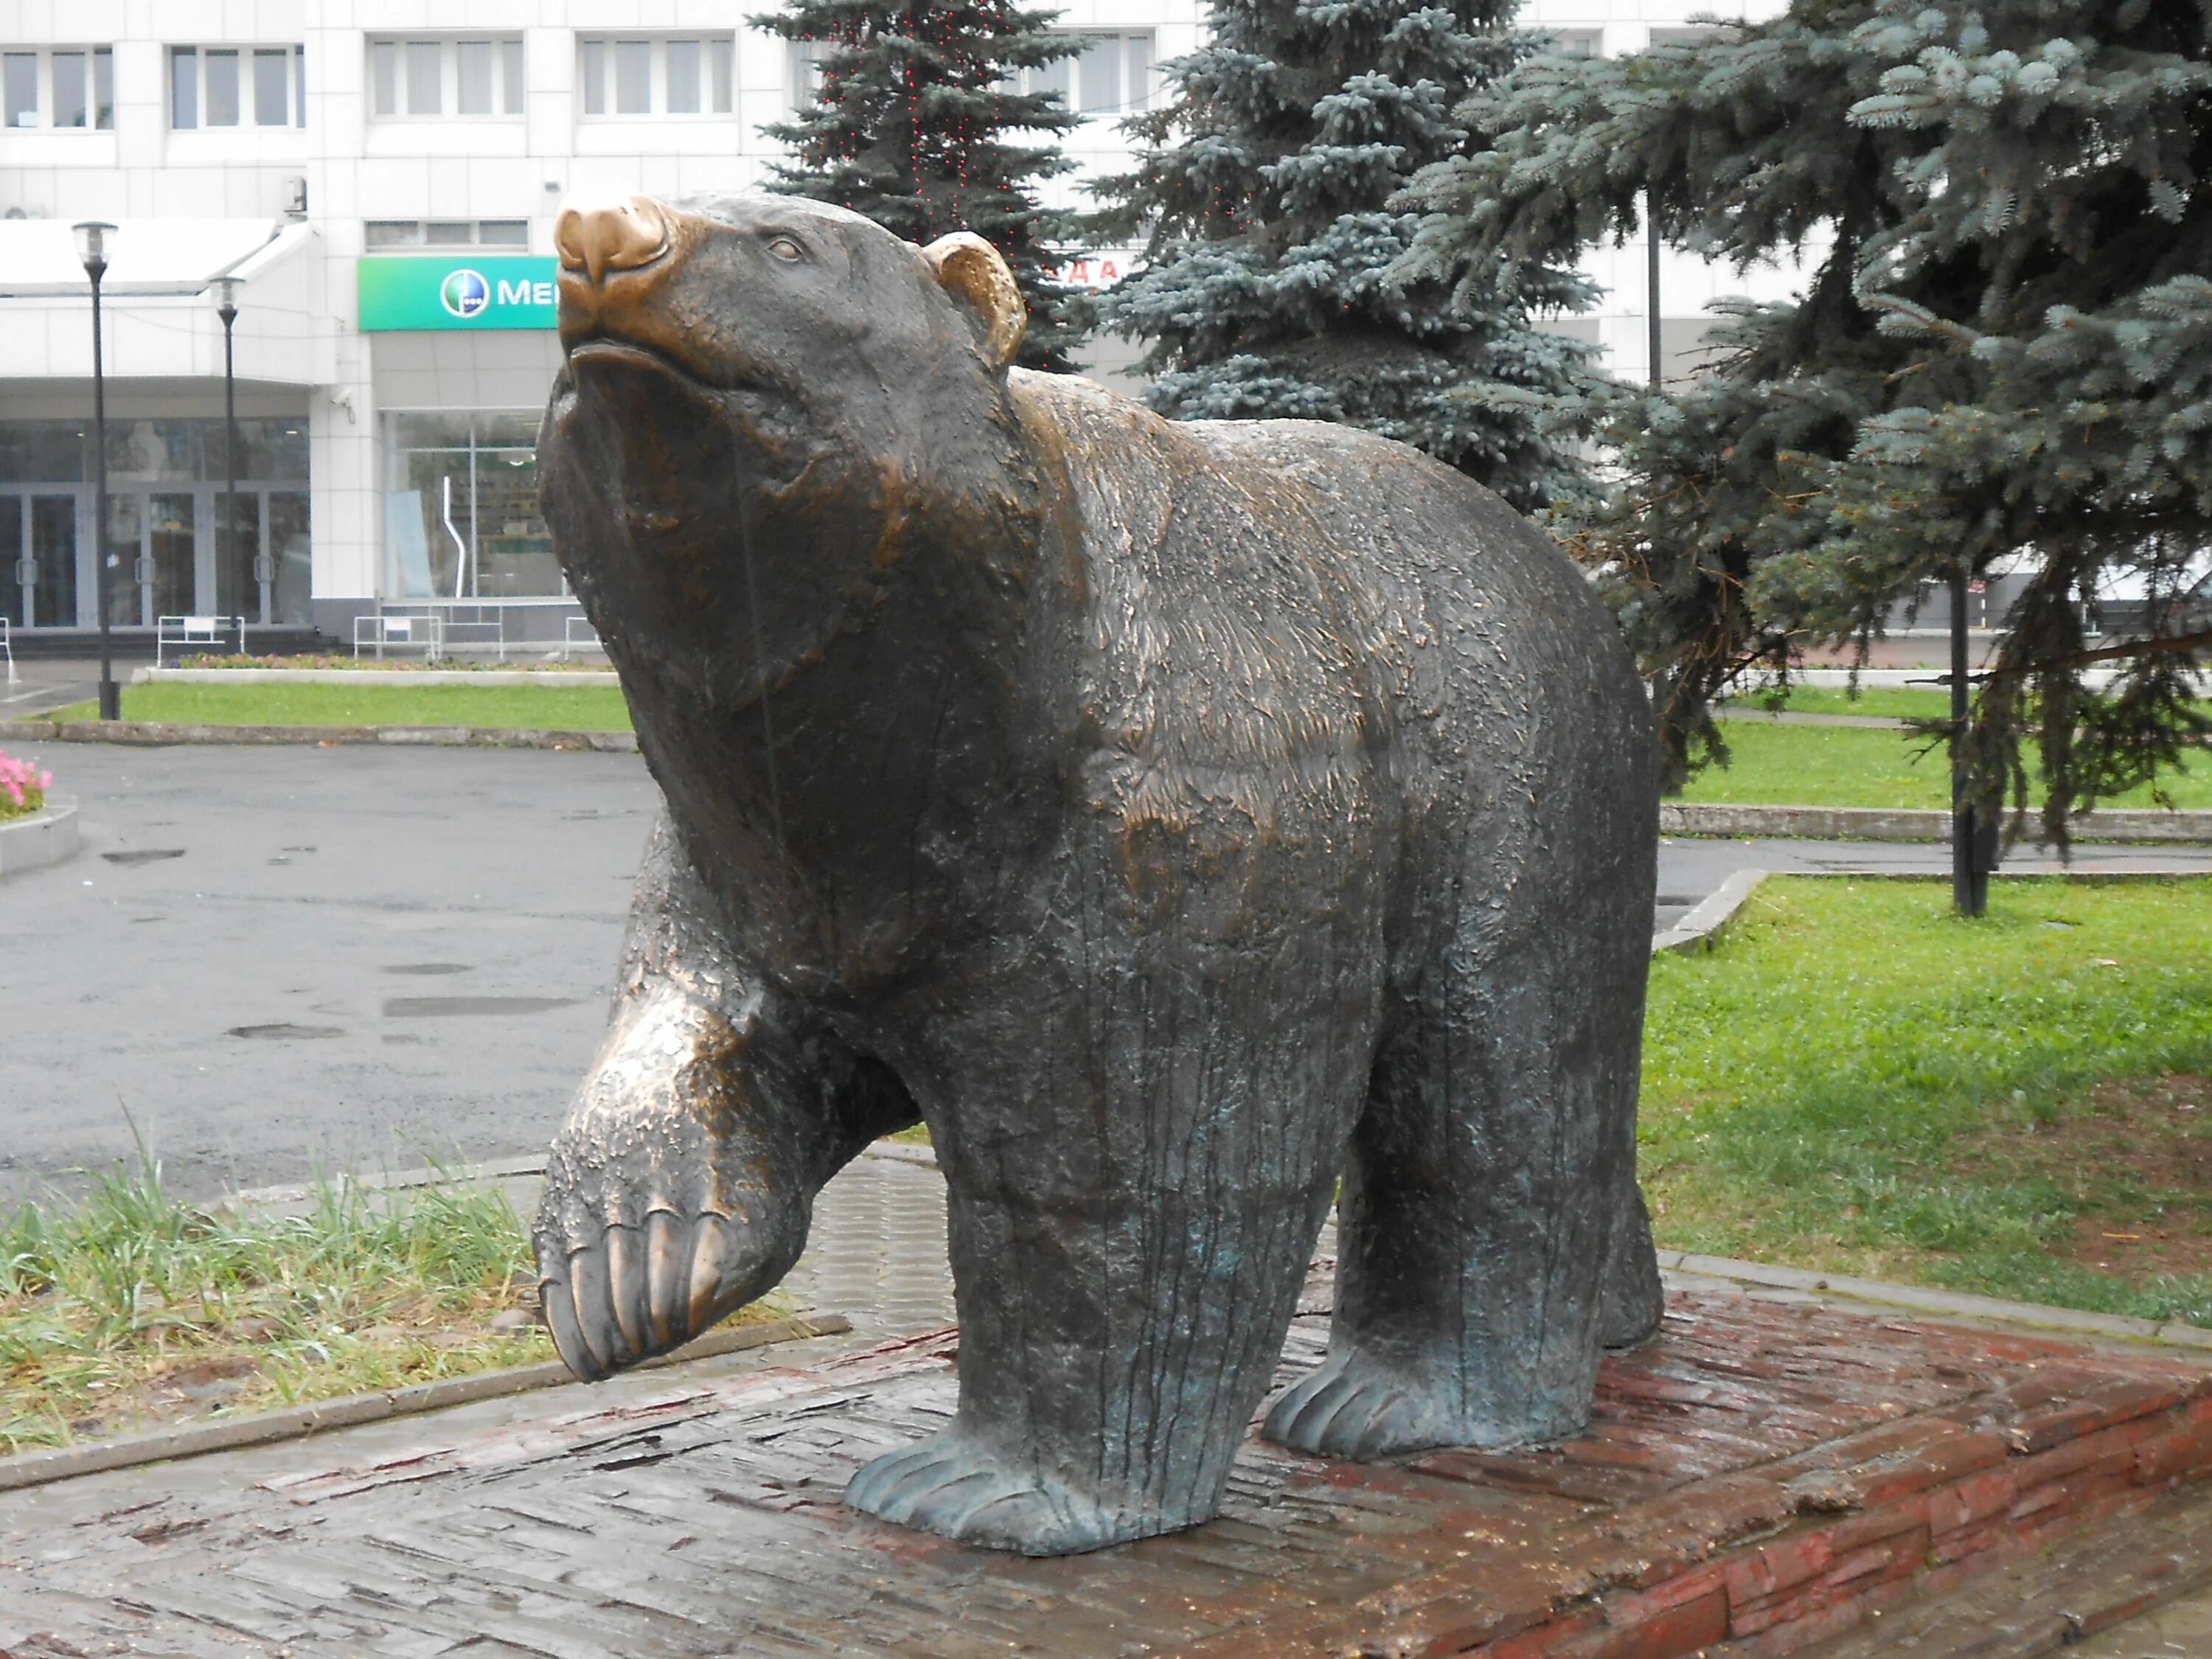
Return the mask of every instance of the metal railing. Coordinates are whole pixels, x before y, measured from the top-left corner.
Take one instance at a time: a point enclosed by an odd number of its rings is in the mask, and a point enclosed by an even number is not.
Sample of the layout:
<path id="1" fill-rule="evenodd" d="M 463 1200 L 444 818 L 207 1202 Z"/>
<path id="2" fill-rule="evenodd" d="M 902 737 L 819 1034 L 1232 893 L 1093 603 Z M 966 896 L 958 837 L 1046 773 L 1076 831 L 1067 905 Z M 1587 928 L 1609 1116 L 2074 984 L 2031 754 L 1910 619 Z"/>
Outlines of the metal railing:
<path id="1" fill-rule="evenodd" d="M 445 655 L 443 619 L 434 612 L 428 614 L 363 614 L 353 618 L 352 642 L 354 657 L 360 658 L 365 645 L 372 647 L 377 660 L 383 660 L 387 650 L 422 651 L 427 659 L 434 660 Z"/>
<path id="2" fill-rule="evenodd" d="M 565 657 L 573 650 L 596 647 L 598 641 L 586 620 L 574 615 L 576 602 L 571 598 L 497 598 L 386 599 L 375 614 L 356 619 L 356 655 L 368 644 L 427 650 L 433 658 L 464 652 L 487 653 L 504 663 L 510 652 L 536 651 Z M 562 612 L 562 630 L 556 635 L 547 621 L 542 631 L 530 632 L 522 623 L 531 614 Z M 577 635 L 578 623 L 583 623 L 585 637 Z"/>
<path id="3" fill-rule="evenodd" d="M 191 647 L 210 649 L 222 643 L 225 633 L 234 634 L 238 655 L 245 655 L 245 617 L 197 616 L 161 616 L 156 622 L 156 668 L 167 665 L 167 651 L 173 647 L 178 647 L 180 653 Z"/>
<path id="4" fill-rule="evenodd" d="M 589 617 L 580 615 L 571 615 L 565 619 L 562 655 L 565 661 L 576 650 L 604 651 L 604 647 Z"/>

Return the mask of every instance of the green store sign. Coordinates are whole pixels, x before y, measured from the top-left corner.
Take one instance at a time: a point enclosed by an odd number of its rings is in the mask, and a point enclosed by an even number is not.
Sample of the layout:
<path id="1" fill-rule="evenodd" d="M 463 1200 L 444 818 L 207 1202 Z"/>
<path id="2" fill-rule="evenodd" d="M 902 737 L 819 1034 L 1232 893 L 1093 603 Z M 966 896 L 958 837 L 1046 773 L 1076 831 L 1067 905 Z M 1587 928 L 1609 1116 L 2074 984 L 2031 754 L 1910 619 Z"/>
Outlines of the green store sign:
<path id="1" fill-rule="evenodd" d="M 498 256 L 470 258 L 365 257 L 357 260 L 359 326 L 363 331 L 501 329 L 550 329 L 556 326 L 556 261 L 550 257 Z"/>

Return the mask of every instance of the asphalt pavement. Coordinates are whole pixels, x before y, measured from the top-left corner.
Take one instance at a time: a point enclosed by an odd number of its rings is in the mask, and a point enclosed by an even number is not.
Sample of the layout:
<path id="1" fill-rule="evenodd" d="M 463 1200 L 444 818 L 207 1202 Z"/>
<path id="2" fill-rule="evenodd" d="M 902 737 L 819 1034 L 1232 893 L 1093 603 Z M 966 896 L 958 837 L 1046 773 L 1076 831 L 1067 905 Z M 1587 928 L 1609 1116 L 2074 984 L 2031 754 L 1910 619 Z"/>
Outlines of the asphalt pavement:
<path id="1" fill-rule="evenodd" d="M 544 1149 L 600 1038 L 634 872 L 659 797 L 635 756 L 495 750 L 206 746 L 151 749 L 70 744 L 27 750 L 81 805 L 87 847 L 75 860 L 0 883 L 0 1204 L 74 1170 L 109 1168 L 144 1137 L 175 1190 L 194 1195 L 300 1180 L 319 1169 L 378 1171 L 450 1159 L 512 1158 Z M 1868 843 L 1674 840 L 1662 844 L 1658 926 L 1669 924 L 1738 868 L 1946 870 L 1944 848 Z M 2077 867 L 2212 869 L 2212 848 L 2082 848 Z"/>
<path id="2" fill-rule="evenodd" d="M 301 1179 L 316 1170 L 410 1168 L 436 1159 L 509 1156 L 544 1146 L 601 1036 L 633 878 L 659 797 L 635 757 L 532 751 L 50 744 L 28 750 L 80 804 L 86 848 L 73 860 L 0 883 L 0 1203 L 71 1168 L 108 1168 L 144 1136 L 177 1190 L 194 1194 Z"/>

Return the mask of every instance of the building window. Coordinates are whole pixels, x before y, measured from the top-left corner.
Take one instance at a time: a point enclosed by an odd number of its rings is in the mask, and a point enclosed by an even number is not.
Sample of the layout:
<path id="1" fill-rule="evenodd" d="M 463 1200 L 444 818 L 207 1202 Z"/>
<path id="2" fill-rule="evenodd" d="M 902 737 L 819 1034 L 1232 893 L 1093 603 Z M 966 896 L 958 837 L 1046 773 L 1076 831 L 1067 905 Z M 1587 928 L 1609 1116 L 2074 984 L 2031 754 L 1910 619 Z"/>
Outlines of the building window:
<path id="1" fill-rule="evenodd" d="M 373 40 L 368 44 L 370 106 L 373 116 L 387 118 L 490 118 L 520 116 L 524 112 L 525 79 L 523 43 L 520 37 L 482 38 Z"/>
<path id="2" fill-rule="evenodd" d="M 112 130 L 114 125 L 112 52 L 109 47 L 59 46 L 52 48 L 10 50 L 0 54 L 0 112 L 9 129 Z"/>
<path id="3" fill-rule="evenodd" d="M 582 92 L 582 113 L 587 117 L 625 117 L 731 113 L 733 107 L 734 36 L 693 37 L 588 37 L 579 40 L 579 78 Z"/>
<path id="4" fill-rule="evenodd" d="M 538 503 L 536 441 L 542 412 L 529 410 L 395 414 L 390 417 L 386 595 L 390 599 L 554 597 L 564 592 L 564 582 Z"/>
<path id="5" fill-rule="evenodd" d="M 790 50 L 792 103 L 794 111 L 804 112 L 818 101 L 824 62 L 837 49 L 836 43 L 817 40 L 792 41 Z"/>
<path id="6" fill-rule="evenodd" d="M 1078 37 L 1085 44 L 1076 56 L 1017 72 L 1004 83 L 1007 89 L 1028 94 L 1058 93 L 1067 107 L 1086 117 L 1109 118 L 1139 112 L 1150 107 L 1154 91 L 1153 35 L 1150 31 L 1108 33 L 1080 32 Z"/>
<path id="7" fill-rule="evenodd" d="M 1562 29 L 1549 31 L 1550 41 L 1548 50 L 1553 55 L 1583 58 L 1595 58 L 1602 56 L 1602 31 L 1595 29 Z"/>
<path id="8" fill-rule="evenodd" d="M 174 46 L 170 48 L 171 126 L 178 131 L 247 126 L 303 128 L 306 123 L 303 46 Z"/>
<path id="9" fill-rule="evenodd" d="M 471 247 L 526 249 L 529 243 L 529 221 L 519 218 L 468 221 L 365 221 L 364 246 L 372 252 L 416 249 L 435 250 Z"/>

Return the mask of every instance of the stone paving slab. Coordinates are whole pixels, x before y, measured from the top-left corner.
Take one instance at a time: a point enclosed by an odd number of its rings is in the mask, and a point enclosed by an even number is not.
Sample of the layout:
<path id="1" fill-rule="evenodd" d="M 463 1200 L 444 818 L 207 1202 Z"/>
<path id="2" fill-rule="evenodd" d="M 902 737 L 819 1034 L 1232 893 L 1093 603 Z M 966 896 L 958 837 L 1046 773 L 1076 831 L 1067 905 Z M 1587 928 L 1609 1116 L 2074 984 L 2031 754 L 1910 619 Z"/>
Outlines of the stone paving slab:
<path id="1" fill-rule="evenodd" d="M 18 1659 L 76 1655 L 553 1656 L 557 1659 L 842 1654 L 1128 1656 L 1481 1654 L 1488 1659 L 1785 1653 L 1905 1604 L 1931 1569 L 1958 1577 L 2021 1559 L 2078 1526 L 2146 1509 L 2212 1468 L 2212 1362 L 2167 1350 L 2103 1348 L 1722 1293 L 1676 1292 L 1660 1340 L 1607 1362 L 1592 1429 L 1561 1448 L 1496 1455 L 1445 1450 L 1381 1467 L 1328 1463 L 1248 1440 L 1221 1519 L 1190 1533 L 1066 1560 L 1034 1562 L 964 1549 L 845 1511 L 836 1498 L 861 1461 L 940 1426 L 953 1407 L 955 1333 L 907 1339 L 805 1368 L 757 1369 L 616 1394 L 562 1389 L 560 1407 L 486 1425 L 416 1419 L 412 1436 L 306 1442 L 254 1475 L 123 1492 L 90 1481 L 0 1502 L 0 1652 Z M 1316 1263 L 1277 1382 L 1315 1363 L 1327 1339 L 1328 1263 Z"/>

